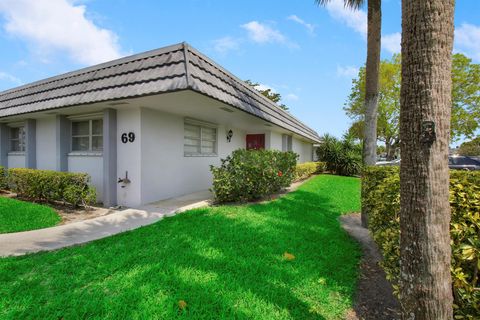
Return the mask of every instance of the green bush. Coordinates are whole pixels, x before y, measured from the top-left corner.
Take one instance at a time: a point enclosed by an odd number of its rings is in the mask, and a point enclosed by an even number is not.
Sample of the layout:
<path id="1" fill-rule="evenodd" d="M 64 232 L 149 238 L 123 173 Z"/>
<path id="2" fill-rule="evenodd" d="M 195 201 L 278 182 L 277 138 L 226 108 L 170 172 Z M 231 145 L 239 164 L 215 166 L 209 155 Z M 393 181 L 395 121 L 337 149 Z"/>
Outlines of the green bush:
<path id="1" fill-rule="evenodd" d="M 296 160 L 298 156 L 292 152 L 283 152 L 271 150 L 245 150 L 241 149 L 235 151 L 225 159 L 222 159 L 220 167 L 211 166 L 211 171 L 213 175 L 213 185 L 212 189 L 216 202 L 224 202 L 249 201 L 258 199 L 273 194 L 290 185 L 295 177 L 295 170 Z"/>
<path id="2" fill-rule="evenodd" d="M 316 173 L 323 173 L 327 171 L 327 166 L 326 162 L 323 162 L 319 161 L 315 163 L 317 164 L 317 169 Z"/>
<path id="3" fill-rule="evenodd" d="M 90 179 L 89 174 L 79 173 L 61 172 L 46 170 L 41 170 L 21 168 L 13 168 L 8 170 L 7 180 L 9 188 L 20 196 L 35 200 L 43 200 L 48 202 L 55 201 L 61 201 L 69 203 L 76 206 L 77 204 L 90 205 L 96 202 L 95 189 L 89 185 Z"/>
<path id="4" fill-rule="evenodd" d="M 297 164 L 295 168 L 295 174 L 294 181 L 298 181 L 303 180 L 308 178 L 312 175 L 318 172 L 318 166 L 316 162 L 307 162 L 305 163 Z"/>
<path id="5" fill-rule="evenodd" d="M 354 143 L 353 139 L 347 136 L 340 140 L 330 135 L 327 134 L 322 137 L 322 142 L 317 149 L 317 155 L 319 160 L 326 163 L 326 169 L 331 172 L 339 175 L 350 176 L 354 176 L 360 174 L 362 160 L 361 155 L 361 148 L 359 144 Z"/>
<path id="6" fill-rule="evenodd" d="M 6 171 L 4 167 L 0 166 L 0 190 L 3 190 L 7 189 L 7 182 Z"/>
<path id="7" fill-rule="evenodd" d="M 451 171 L 450 178 L 451 233 L 452 247 L 452 278 L 454 282 L 454 287 L 455 303 L 457 307 L 456 314 L 465 316 L 473 315 L 475 319 L 480 319 L 480 172 Z"/>
<path id="8" fill-rule="evenodd" d="M 64 201 L 73 205 L 74 206 L 82 205 L 84 206 L 88 206 L 96 202 L 96 191 L 94 188 L 76 185 L 69 185 L 64 188 L 63 197 Z"/>
<path id="9" fill-rule="evenodd" d="M 480 313 L 480 209 L 480 172 L 456 171 L 450 171 L 450 190 L 451 222 L 450 227 L 452 250 L 452 261 L 451 270 L 453 283 L 454 301 L 454 311 L 456 319 L 480 319 Z M 384 259 L 382 265 L 397 294 L 398 290 L 400 249 L 399 250 L 400 230 L 400 202 L 399 167 L 370 167 L 364 170 L 365 187 L 363 191 L 362 200 L 369 211 L 369 227 L 375 241 L 381 249 Z"/>
<path id="10" fill-rule="evenodd" d="M 300 181 L 306 179 L 312 175 L 315 174 L 322 173 L 327 171 L 327 167 L 325 162 L 304 162 L 306 163 L 297 164 L 295 170 L 295 174 L 294 181 Z"/>

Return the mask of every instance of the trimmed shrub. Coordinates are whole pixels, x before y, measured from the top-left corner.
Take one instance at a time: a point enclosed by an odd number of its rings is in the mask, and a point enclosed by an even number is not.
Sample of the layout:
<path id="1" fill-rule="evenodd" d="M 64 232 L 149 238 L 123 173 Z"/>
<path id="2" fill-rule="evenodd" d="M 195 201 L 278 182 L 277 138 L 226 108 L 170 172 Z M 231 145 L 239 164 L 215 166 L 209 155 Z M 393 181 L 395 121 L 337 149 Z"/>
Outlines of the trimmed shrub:
<path id="1" fill-rule="evenodd" d="M 240 149 L 235 151 L 229 156 L 221 161 L 220 167 L 210 166 L 213 177 L 213 185 L 212 190 L 216 202 L 242 202 L 256 200 L 275 193 L 291 184 L 295 176 L 295 166 L 298 155 L 292 152 L 283 152 L 272 150 L 248 150 Z"/>
<path id="2" fill-rule="evenodd" d="M 294 181 L 300 181 L 306 179 L 318 171 L 318 167 L 316 162 L 307 162 L 305 163 L 297 164 L 295 168 L 295 176 Z"/>
<path id="3" fill-rule="evenodd" d="M 451 222 L 450 227 L 452 250 L 452 260 L 451 271 L 453 283 L 454 301 L 454 311 L 456 319 L 480 319 L 480 192 L 480 172 L 458 171 L 450 171 L 450 190 Z M 398 294 L 400 248 L 400 219 L 399 215 L 400 205 L 399 167 L 370 167 L 364 170 L 365 187 L 362 200 L 369 211 L 369 227 L 375 241 L 379 245 L 384 258 L 382 265 L 397 294 Z"/>
<path id="4" fill-rule="evenodd" d="M 89 174 L 80 173 L 60 172 L 48 170 L 41 170 L 21 168 L 13 168 L 8 170 L 8 185 L 11 190 L 20 196 L 34 200 L 43 200 L 48 202 L 57 201 L 61 201 L 69 203 L 75 206 L 79 204 L 90 205 L 96 202 L 95 189 L 89 185 L 90 179 Z"/>
<path id="5" fill-rule="evenodd" d="M 7 182 L 6 171 L 4 167 L 0 166 L 0 190 L 3 190 L 7 189 Z"/>
<path id="6" fill-rule="evenodd" d="M 325 162 L 304 162 L 306 163 L 297 164 L 295 170 L 295 176 L 294 181 L 300 181 L 309 178 L 311 175 L 325 172 L 327 167 Z"/>
<path id="7" fill-rule="evenodd" d="M 454 296 L 456 307 L 455 314 L 467 318 L 471 318 L 480 319 L 480 172 L 451 171 L 450 176 L 450 192 L 451 222 L 450 226 L 451 238 L 453 244 L 452 249 L 452 267 L 451 267 L 454 290 Z"/>
<path id="8" fill-rule="evenodd" d="M 327 171 L 327 166 L 326 162 L 324 162 L 318 161 L 320 162 L 316 162 L 317 166 L 317 169 L 316 173 L 323 173 Z"/>
<path id="9" fill-rule="evenodd" d="M 350 176 L 354 176 L 359 174 L 362 166 L 361 149 L 359 144 L 354 143 L 353 139 L 347 136 L 340 140 L 330 135 L 326 134 L 322 138 L 323 141 L 317 149 L 317 155 L 319 160 L 326 163 L 326 169 L 331 172 L 339 175 Z"/>
<path id="10" fill-rule="evenodd" d="M 91 187 L 87 187 L 80 185 L 67 185 L 64 190 L 63 195 L 63 201 L 67 202 L 74 206 L 82 205 L 84 206 L 88 206 L 96 202 L 96 190 Z"/>

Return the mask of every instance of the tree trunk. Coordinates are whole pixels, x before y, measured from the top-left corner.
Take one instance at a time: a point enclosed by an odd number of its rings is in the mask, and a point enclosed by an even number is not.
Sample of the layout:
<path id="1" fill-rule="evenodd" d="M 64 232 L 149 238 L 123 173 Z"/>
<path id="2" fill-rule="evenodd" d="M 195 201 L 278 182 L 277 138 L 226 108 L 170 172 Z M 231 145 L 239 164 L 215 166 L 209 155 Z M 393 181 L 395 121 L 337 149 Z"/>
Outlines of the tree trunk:
<path id="1" fill-rule="evenodd" d="M 377 117 L 378 107 L 379 85 L 379 71 L 380 61 L 381 39 L 381 0 L 368 0 L 368 22 L 367 45 L 366 77 L 365 106 L 365 119 L 364 132 L 363 155 L 363 163 L 366 165 L 375 165 L 376 161 L 377 135 Z M 368 213 L 362 205 L 361 221 L 365 228 L 368 224 Z"/>
<path id="2" fill-rule="evenodd" d="M 386 160 L 389 161 L 394 160 L 392 159 L 394 158 L 390 159 L 391 151 L 392 153 L 391 148 L 392 148 L 391 145 L 390 140 L 387 138 L 385 142 L 385 146 Z"/>
<path id="3" fill-rule="evenodd" d="M 365 96 L 365 115 L 364 138 L 363 160 L 366 165 L 375 165 L 376 159 L 377 133 L 377 118 L 378 108 L 379 86 L 379 70 L 380 62 L 381 40 L 381 0 L 368 0 L 368 29 L 367 50 Z"/>
<path id="4" fill-rule="evenodd" d="M 426 319 L 433 320 L 452 319 L 452 297 L 450 267 L 451 259 L 449 224 L 450 220 L 448 155 L 451 101 L 451 54 L 453 43 L 453 26 L 454 0 L 402 0 L 402 72 L 400 126 L 401 152 L 402 158 L 400 176 L 401 180 L 400 225 L 401 229 L 400 250 L 401 257 L 400 278 L 400 296 L 403 319 Z"/>
<path id="5" fill-rule="evenodd" d="M 393 142 L 389 139 L 387 139 L 386 146 L 386 160 L 389 161 L 395 160 L 396 152 L 398 147 L 398 143 L 396 143 L 396 141 L 392 139 L 393 141 Z"/>

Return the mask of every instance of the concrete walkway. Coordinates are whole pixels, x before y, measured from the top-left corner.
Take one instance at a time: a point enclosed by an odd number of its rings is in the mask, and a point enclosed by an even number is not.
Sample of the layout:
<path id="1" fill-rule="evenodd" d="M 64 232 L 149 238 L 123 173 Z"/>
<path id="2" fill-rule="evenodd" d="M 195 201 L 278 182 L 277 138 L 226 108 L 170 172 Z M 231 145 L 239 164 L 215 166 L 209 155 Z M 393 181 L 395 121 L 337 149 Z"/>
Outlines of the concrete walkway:
<path id="1" fill-rule="evenodd" d="M 23 232 L 4 234 L 0 234 L 0 256 L 17 256 L 40 251 L 48 251 L 96 240 L 147 225 L 151 224 L 164 218 L 173 216 L 178 213 L 188 210 L 209 205 L 212 194 L 208 191 L 203 191 L 175 198 L 165 200 L 157 202 L 135 209 L 129 209 L 118 211 L 108 215 L 65 225 L 42 229 Z"/>

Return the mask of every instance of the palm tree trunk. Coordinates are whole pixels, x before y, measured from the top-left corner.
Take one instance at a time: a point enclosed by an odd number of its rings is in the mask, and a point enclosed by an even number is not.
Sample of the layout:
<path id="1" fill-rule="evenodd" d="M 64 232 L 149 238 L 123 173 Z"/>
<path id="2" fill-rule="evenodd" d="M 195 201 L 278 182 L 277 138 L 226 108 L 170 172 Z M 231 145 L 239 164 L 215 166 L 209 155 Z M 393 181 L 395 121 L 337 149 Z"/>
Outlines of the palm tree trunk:
<path id="1" fill-rule="evenodd" d="M 449 230 L 450 215 L 449 196 L 449 180 L 448 157 L 451 99 L 451 54 L 453 43 L 453 30 L 454 0 L 402 0 L 402 71 L 400 129 L 402 162 L 401 163 L 401 199 L 400 222 L 401 229 L 400 252 L 401 256 L 400 279 L 400 295 L 403 319 L 426 319 L 433 320 L 452 319 L 452 297 L 450 267 L 451 257 Z"/>
<path id="2" fill-rule="evenodd" d="M 367 48 L 365 100 L 365 112 L 364 141 L 363 160 L 366 165 L 375 165 L 376 159 L 377 133 L 377 119 L 378 107 L 379 85 L 379 70 L 380 62 L 381 40 L 381 0 L 368 0 L 368 29 Z"/>
<path id="3" fill-rule="evenodd" d="M 365 117 L 363 153 L 363 163 L 366 165 L 375 165 L 376 161 L 377 135 L 377 119 L 378 107 L 379 85 L 380 52 L 381 48 L 381 0 L 368 0 L 368 11 L 367 56 L 366 66 Z M 361 222 L 364 227 L 368 227 L 368 213 L 365 207 L 362 206 Z"/>

